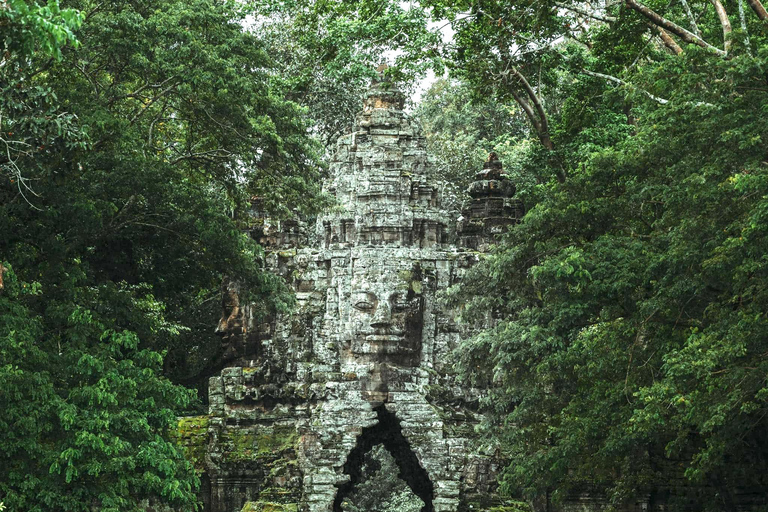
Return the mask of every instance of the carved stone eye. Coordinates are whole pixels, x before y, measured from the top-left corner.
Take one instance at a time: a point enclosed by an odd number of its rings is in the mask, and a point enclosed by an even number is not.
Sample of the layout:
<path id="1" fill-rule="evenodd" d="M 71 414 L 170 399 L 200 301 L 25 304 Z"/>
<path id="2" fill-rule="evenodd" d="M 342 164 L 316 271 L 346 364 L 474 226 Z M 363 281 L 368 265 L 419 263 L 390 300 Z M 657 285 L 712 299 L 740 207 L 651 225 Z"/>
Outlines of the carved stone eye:
<path id="1" fill-rule="evenodd" d="M 408 301 L 404 295 L 396 295 L 391 298 L 392 304 L 393 309 L 397 311 L 403 311 L 411 308 L 411 302 Z"/>
<path id="2" fill-rule="evenodd" d="M 366 312 L 371 311 L 374 307 L 374 306 L 371 302 L 364 300 L 360 300 L 354 304 L 354 308 L 358 309 L 358 310 Z"/>

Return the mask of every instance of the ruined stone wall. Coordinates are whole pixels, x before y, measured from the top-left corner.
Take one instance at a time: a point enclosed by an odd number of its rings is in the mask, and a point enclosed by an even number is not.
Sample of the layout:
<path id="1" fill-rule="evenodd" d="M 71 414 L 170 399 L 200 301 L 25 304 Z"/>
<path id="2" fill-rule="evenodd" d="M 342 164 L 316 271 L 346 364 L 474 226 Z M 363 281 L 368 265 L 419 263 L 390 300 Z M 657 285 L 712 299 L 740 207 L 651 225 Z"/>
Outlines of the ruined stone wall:
<path id="1" fill-rule="evenodd" d="M 220 328 L 231 364 L 210 380 L 209 415 L 197 420 L 184 442 L 204 477 L 206 509 L 212 512 L 239 512 L 247 503 L 250 510 L 273 508 L 318 512 L 340 511 L 341 499 L 355 485 L 364 452 L 380 443 L 394 456 L 402 478 L 425 503 L 424 512 L 468 510 L 478 501 L 492 499 L 498 463 L 491 453 L 484 453 L 473 429 L 480 419 L 473 407 L 480 391 L 463 389 L 453 383 L 448 363 L 451 350 L 467 335 L 454 321 L 454 312 L 441 308 L 437 294 L 457 282 L 478 257 L 475 249 L 490 237 L 481 219 L 494 216 L 494 230 L 513 221 L 519 204 L 512 199 L 512 189 L 498 172 L 491 177 L 493 190 L 503 189 L 502 208 L 482 204 L 494 200 L 493 194 L 476 193 L 462 220 L 473 229 L 464 235 L 468 248 L 452 243 L 459 213 L 442 211 L 436 186 L 426 180 L 431 163 L 419 128 L 403 112 L 403 96 L 384 80 L 375 82 L 353 132 L 341 138 L 331 165 L 332 178 L 325 188 L 337 198 L 337 206 L 310 227 L 298 221 L 277 225 L 260 218 L 256 236 L 271 249 L 266 264 L 286 278 L 296 291 L 297 307 L 292 314 L 259 324 L 239 302 L 236 283 L 224 284 L 225 312 Z"/>

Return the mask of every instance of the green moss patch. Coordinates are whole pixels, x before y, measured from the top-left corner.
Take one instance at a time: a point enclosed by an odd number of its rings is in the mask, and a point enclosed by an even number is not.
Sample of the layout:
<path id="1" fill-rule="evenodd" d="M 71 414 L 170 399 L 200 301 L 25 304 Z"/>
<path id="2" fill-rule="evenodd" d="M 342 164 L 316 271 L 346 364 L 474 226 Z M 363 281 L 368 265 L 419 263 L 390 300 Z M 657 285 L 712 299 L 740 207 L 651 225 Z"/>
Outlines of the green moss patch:
<path id="1" fill-rule="evenodd" d="M 184 455 L 193 465 L 198 472 L 202 472 L 204 469 L 205 454 L 208 446 L 208 428 L 210 420 L 210 416 L 206 416 L 183 417 L 178 419 L 177 428 L 171 435 L 181 449 Z"/>
<path id="2" fill-rule="evenodd" d="M 226 457 L 231 461 L 241 461 L 280 457 L 283 452 L 294 449 L 298 439 L 298 434 L 293 426 L 275 426 L 271 427 L 260 427 L 254 430 L 250 429 L 237 430 L 233 429 L 222 436 L 222 440 L 227 448 Z"/>
<path id="3" fill-rule="evenodd" d="M 241 512 L 298 512 L 298 503 L 280 503 L 261 501 L 257 501 L 255 502 L 247 502 L 242 509 Z"/>

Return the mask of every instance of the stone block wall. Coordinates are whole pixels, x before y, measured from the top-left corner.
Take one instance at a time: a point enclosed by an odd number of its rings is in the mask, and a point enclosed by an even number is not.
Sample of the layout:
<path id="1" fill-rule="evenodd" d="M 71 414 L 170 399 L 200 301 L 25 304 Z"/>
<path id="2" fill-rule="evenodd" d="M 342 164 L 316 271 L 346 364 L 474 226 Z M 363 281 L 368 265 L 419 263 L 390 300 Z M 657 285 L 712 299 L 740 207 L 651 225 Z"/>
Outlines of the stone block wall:
<path id="1" fill-rule="evenodd" d="M 208 485 L 205 508 L 211 512 L 268 511 L 339 512 L 343 498 L 358 480 L 362 457 L 373 445 L 382 444 L 393 456 L 403 479 L 424 502 L 424 512 L 451 512 L 469 509 L 468 502 L 493 502 L 499 460 L 480 450 L 473 427 L 481 421 L 474 407 L 482 390 L 465 390 L 453 383 L 448 355 L 467 332 L 439 302 L 438 293 L 457 282 L 478 257 L 476 249 L 492 243 L 492 233 L 514 221 L 521 206 L 512 198 L 513 188 L 494 161 L 492 184 L 472 186 L 503 190 L 501 208 L 479 196 L 466 214 L 473 224 L 463 232 L 465 245 L 451 244 L 449 216 L 442 208 L 437 188 L 425 179 L 430 163 L 419 127 L 402 112 L 402 94 L 383 79 L 375 82 L 353 132 L 340 138 L 326 189 L 337 198 L 337 208 L 317 219 L 314 229 L 300 221 L 276 223 L 259 213 L 256 199 L 253 236 L 269 249 L 266 266 L 285 277 L 295 290 L 297 307 L 292 313 L 258 325 L 246 305 L 239 304 L 237 283 L 227 282 L 223 287 L 225 312 L 219 327 L 231 365 L 209 380 L 209 414 L 186 440 Z"/>

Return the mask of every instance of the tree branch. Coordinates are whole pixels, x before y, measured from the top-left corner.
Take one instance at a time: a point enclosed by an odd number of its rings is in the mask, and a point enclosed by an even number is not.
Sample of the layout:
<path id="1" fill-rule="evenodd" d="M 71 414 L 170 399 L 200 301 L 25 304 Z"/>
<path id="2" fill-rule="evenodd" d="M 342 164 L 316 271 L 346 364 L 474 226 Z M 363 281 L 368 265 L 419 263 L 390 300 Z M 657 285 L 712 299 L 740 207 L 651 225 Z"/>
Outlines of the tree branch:
<path id="1" fill-rule="evenodd" d="M 523 110 L 536 131 L 540 133 L 540 125 L 530 104 L 515 91 L 511 89 L 511 92 L 515 100 L 518 104 Z"/>
<path id="2" fill-rule="evenodd" d="M 659 26 L 652 23 L 648 23 L 648 27 L 655 28 L 659 33 L 659 37 L 666 47 L 670 49 L 675 55 L 682 55 L 683 51 L 672 36 L 670 36 L 668 32 Z"/>
<path id="3" fill-rule="evenodd" d="M 174 83 L 156 95 L 145 105 L 133 116 L 129 123 L 131 125 L 142 115 L 159 99 L 163 97 L 171 91 L 179 84 Z"/>
<path id="4" fill-rule="evenodd" d="M 548 133 L 548 125 L 547 116 L 540 99 L 523 74 L 513 66 L 511 66 L 510 70 L 518 79 L 522 84 L 528 96 L 532 102 L 538 114 L 540 138 L 547 149 L 554 149 Z"/>
<path id="5" fill-rule="evenodd" d="M 691 25 L 694 34 L 701 37 L 701 32 L 697 24 L 696 20 L 690 7 L 687 0 L 681 0 L 681 3 L 685 11 Z"/>
<path id="6" fill-rule="evenodd" d="M 657 26 L 657 28 L 660 37 L 663 42 L 671 51 L 677 55 L 681 55 L 683 52 L 682 48 L 678 45 L 674 39 L 670 36 L 668 32 L 661 27 Z"/>
<path id="7" fill-rule="evenodd" d="M 708 43 L 698 36 L 660 15 L 644 5 L 634 0 L 625 0 L 626 5 L 630 8 L 634 10 L 654 24 L 665 29 L 681 38 L 685 42 L 691 44 L 695 44 L 701 47 L 709 50 L 721 56 L 727 56 L 726 52 Z"/>
<path id="8" fill-rule="evenodd" d="M 625 86 L 637 90 L 647 96 L 647 97 L 660 104 L 667 104 L 669 100 L 656 96 L 645 90 L 641 89 L 634 85 L 618 78 L 613 76 L 591 71 L 585 69 L 581 69 L 582 73 L 598 78 L 599 78 Z"/>
<path id="9" fill-rule="evenodd" d="M 639 91 L 651 99 L 661 104 L 667 104 L 670 100 L 658 97 L 632 84 L 613 76 L 582 69 L 581 71 L 586 74 L 631 87 Z M 699 107 L 716 107 L 712 103 L 704 102 L 693 102 L 687 101 L 682 103 L 683 104 Z"/>
<path id="10" fill-rule="evenodd" d="M 537 132 L 537 136 L 544 147 L 550 151 L 555 150 L 554 145 L 550 137 L 549 132 L 547 116 L 540 99 L 533 88 L 522 73 L 513 65 L 510 56 L 504 47 L 500 46 L 499 49 L 502 55 L 506 56 L 507 69 L 500 73 L 502 80 L 506 82 L 510 77 L 510 73 L 516 77 L 516 81 L 522 85 L 529 99 L 525 99 L 515 90 L 514 86 L 508 88 L 516 101 L 523 109 Z M 561 162 L 560 169 L 556 171 L 558 180 L 562 183 L 566 180 L 565 172 Z"/>
<path id="11" fill-rule="evenodd" d="M 174 75 L 157 84 L 151 84 L 147 80 L 144 85 L 132 92 L 115 99 L 132 98 L 137 98 L 139 94 L 146 89 L 150 88 L 154 89 L 158 89 L 164 86 L 168 82 L 176 78 L 176 76 Z"/>
<path id="12" fill-rule="evenodd" d="M 554 151 L 554 146 L 547 131 L 543 130 L 540 120 L 537 118 L 535 113 L 529 102 L 522 97 L 512 87 L 511 92 L 514 99 L 523 110 L 536 131 L 538 138 L 544 147 L 550 151 Z M 562 165 L 559 161 L 559 168 L 555 169 L 557 179 L 560 183 L 564 183 L 566 180 L 566 174 Z"/>
<path id="13" fill-rule="evenodd" d="M 151 223 L 137 222 L 129 222 L 129 224 L 133 224 L 135 225 L 153 228 L 167 232 L 175 235 L 181 238 L 181 236 L 176 230 L 170 229 L 166 227 Z"/>
<path id="14" fill-rule="evenodd" d="M 752 52 L 748 29 L 747 29 L 745 12 L 743 2 L 743 0 L 738 0 L 738 5 L 740 24 L 741 28 L 744 33 L 745 39 L 745 46 L 746 44 L 748 54 L 752 57 Z"/>
<path id="15" fill-rule="evenodd" d="M 728 53 L 730 50 L 731 44 L 730 35 L 732 31 L 731 23 L 725 10 L 720 0 L 710 0 L 714 6 L 722 28 L 723 33 L 724 47 L 725 52 Z"/>
<path id="16" fill-rule="evenodd" d="M 212 162 L 216 159 L 228 159 L 233 154 L 229 151 L 221 148 L 220 149 L 184 154 L 170 161 L 170 164 L 174 165 L 182 161 L 189 160 L 202 160 Z"/>
<path id="17" fill-rule="evenodd" d="M 768 21 L 768 12 L 759 0 L 747 0 L 747 2 L 755 13 L 756 13 L 759 19 L 763 21 Z"/>
<path id="18" fill-rule="evenodd" d="M 606 15 L 602 15 L 592 12 L 585 10 L 556 1 L 554 3 L 556 6 L 596 20 L 601 21 L 608 23 L 612 23 L 617 21 L 617 18 L 610 16 Z"/>

